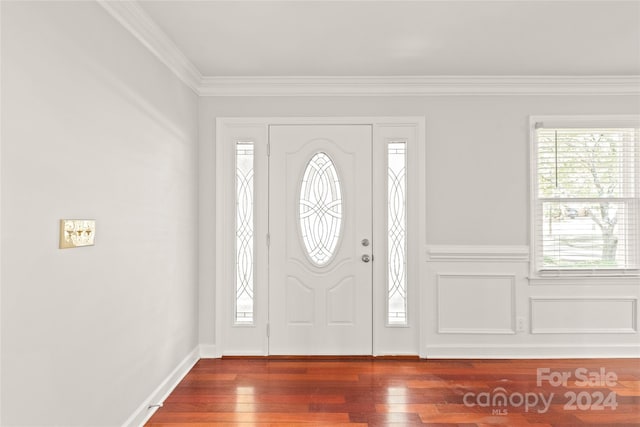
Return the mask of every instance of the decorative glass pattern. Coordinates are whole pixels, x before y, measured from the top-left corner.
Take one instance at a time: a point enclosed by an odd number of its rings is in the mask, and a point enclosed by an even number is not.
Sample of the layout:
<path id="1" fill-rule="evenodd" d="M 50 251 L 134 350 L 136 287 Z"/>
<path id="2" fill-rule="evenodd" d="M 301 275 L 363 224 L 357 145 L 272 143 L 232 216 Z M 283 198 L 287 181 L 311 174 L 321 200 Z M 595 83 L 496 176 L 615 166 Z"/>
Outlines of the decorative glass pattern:
<path id="1" fill-rule="evenodd" d="M 406 144 L 402 142 L 390 142 L 388 146 L 388 270 L 388 323 L 392 325 L 403 325 L 407 323 L 406 269 Z"/>
<path id="2" fill-rule="evenodd" d="M 340 236 L 342 217 L 342 202 L 340 181 L 334 164 L 327 154 L 318 151 L 310 160 L 304 172 L 301 186 L 299 204 L 299 220 L 302 239 L 309 258 L 316 266 L 322 266 L 326 264 L 332 259 Z"/>
<path id="3" fill-rule="evenodd" d="M 253 324 L 254 294 L 253 290 L 254 278 L 254 231 L 253 216 L 254 162 L 254 146 L 252 142 L 237 142 L 236 147 L 236 288 L 235 311 L 235 323 L 240 324 Z"/>

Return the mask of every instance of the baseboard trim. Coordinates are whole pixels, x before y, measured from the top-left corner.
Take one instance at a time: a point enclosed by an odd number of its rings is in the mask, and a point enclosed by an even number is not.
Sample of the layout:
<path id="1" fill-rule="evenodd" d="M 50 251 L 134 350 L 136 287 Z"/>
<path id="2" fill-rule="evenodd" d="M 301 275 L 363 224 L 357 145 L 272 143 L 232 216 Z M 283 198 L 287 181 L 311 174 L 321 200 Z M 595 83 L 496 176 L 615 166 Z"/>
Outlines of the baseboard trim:
<path id="1" fill-rule="evenodd" d="M 426 359 L 433 359 L 535 359 L 547 359 L 570 358 L 580 359 L 599 358 L 640 358 L 640 345 L 535 345 L 518 346 L 462 345 L 433 345 L 426 347 Z"/>
<path id="2" fill-rule="evenodd" d="M 216 345 L 214 344 L 200 344 L 199 348 L 199 352 L 200 358 L 206 359 L 211 358 L 219 358 L 223 356 L 219 353 L 219 352 Z"/>
<path id="3" fill-rule="evenodd" d="M 128 419 L 124 422 L 123 427 L 135 427 L 142 426 L 148 421 L 158 408 L 156 407 L 150 408 L 150 405 L 155 405 L 163 402 L 192 368 L 200 358 L 200 345 L 192 350 L 160 384 L 144 401 Z"/>

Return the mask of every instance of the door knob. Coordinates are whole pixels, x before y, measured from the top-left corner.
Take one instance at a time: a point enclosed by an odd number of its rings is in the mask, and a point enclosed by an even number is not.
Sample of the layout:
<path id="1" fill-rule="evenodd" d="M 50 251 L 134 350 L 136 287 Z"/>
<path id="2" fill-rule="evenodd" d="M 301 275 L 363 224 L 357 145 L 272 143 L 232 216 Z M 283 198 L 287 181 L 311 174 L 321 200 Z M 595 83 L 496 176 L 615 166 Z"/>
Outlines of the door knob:
<path id="1" fill-rule="evenodd" d="M 363 254 L 361 258 L 363 262 L 368 263 L 371 259 L 371 257 L 367 254 Z"/>

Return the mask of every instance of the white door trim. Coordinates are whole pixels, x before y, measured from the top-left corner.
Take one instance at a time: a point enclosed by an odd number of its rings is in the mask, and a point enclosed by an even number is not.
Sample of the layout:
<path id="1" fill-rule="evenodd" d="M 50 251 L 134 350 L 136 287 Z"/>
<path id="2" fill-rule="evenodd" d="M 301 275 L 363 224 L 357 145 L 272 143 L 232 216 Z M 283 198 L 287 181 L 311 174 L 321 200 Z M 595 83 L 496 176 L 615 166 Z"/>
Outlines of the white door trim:
<path id="1" fill-rule="evenodd" d="M 407 144 L 407 204 L 408 304 L 408 326 L 388 326 L 385 321 L 386 309 L 386 271 L 384 262 L 374 262 L 373 325 L 373 355 L 417 355 L 424 357 L 426 326 L 423 321 L 429 317 L 421 313 L 426 307 L 421 297 L 420 283 L 425 268 L 421 251 L 426 245 L 426 210 L 424 189 L 426 185 L 425 117 L 298 117 L 216 118 L 216 159 L 216 225 L 215 286 L 215 341 L 216 355 L 268 355 L 267 327 L 268 291 L 266 282 L 268 275 L 266 255 L 257 254 L 255 276 L 256 311 L 254 326 L 233 326 L 232 293 L 234 256 L 234 239 L 235 174 L 233 158 L 235 143 L 244 140 L 252 140 L 256 146 L 256 152 L 267 149 L 269 125 L 369 125 L 373 126 L 374 212 L 385 212 L 386 196 L 374 188 L 386 188 L 386 173 L 377 173 L 376 170 L 386 170 L 386 151 L 375 148 L 394 140 L 404 140 Z M 262 235 L 266 246 L 267 208 L 262 212 L 255 211 L 255 224 L 256 247 L 262 244 Z M 381 215 L 374 215 L 374 240 L 386 239 L 386 227 L 380 225 Z M 265 203 L 268 194 L 257 187 L 267 184 L 255 179 L 256 206 Z M 267 170 L 268 158 L 256 157 L 256 174 Z M 374 260 L 386 260 L 385 246 L 377 245 L 373 253 Z M 208 320 L 213 316 L 200 316 Z"/>

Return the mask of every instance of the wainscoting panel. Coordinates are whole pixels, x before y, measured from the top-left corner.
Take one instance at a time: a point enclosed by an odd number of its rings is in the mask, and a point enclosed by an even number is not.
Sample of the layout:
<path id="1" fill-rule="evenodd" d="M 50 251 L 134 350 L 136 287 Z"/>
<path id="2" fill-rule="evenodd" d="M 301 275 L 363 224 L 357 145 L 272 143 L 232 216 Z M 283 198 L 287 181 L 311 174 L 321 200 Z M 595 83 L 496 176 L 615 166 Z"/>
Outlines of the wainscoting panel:
<path id="1" fill-rule="evenodd" d="M 461 274 L 438 274 L 437 279 L 437 289 L 438 333 L 489 334 L 515 334 L 515 275 Z"/>
<path id="2" fill-rule="evenodd" d="M 640 357 L 640 326 L 637 312 L 640 295 L 640 279 L 636 277 L 530 277 L 528 246 L 499 246 L 443 245 L 425 247 L 425 267 L 420 290 L 421 356 L 429 358 L 545 358 Z"/>
<path id="3" fill-rule="evenodd" d="M 613 334 L 624 333 L 637 333 L 637 298 L 601 298 L 585 297 L 583 298 L 531 298 L 531 334 L 575 333 L 583 334 L 588 333 L 598 334 L 605 333 Z"/>

